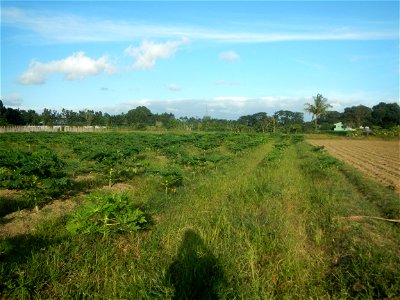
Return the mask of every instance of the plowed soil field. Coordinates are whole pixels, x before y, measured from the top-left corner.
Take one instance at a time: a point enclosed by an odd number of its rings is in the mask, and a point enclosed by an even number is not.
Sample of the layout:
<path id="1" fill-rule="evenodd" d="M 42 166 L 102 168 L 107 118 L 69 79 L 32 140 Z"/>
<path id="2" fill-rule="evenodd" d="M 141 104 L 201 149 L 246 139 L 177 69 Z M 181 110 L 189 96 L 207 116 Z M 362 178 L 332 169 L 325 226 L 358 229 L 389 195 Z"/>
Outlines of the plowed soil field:
<path id="1" fill-rule="evenodd" d="M 400 193 L 400 141 L 394 141 L 348 140 L 335 139 L 331 140 L 306 140 L 311 144 L 320 146 L 324 146 L 327 151 L 333 156 L 357 168 L 367 176 Z"/>

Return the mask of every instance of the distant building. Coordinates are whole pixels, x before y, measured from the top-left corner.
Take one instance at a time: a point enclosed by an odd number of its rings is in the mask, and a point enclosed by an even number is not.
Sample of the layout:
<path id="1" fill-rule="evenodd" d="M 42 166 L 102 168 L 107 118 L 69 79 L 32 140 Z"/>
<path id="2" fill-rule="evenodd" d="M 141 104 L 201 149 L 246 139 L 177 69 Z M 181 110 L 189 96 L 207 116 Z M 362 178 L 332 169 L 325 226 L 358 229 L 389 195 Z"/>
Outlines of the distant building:
<path id="1" fill-rule="evenodd" d="M 339 123 L 334 124 L 333 130 L 336 132 L 343 132 L 350 131 L 354 131 L 356 130 L 350 127 L 345 126 L 342 122 L 337 122 Z"/>

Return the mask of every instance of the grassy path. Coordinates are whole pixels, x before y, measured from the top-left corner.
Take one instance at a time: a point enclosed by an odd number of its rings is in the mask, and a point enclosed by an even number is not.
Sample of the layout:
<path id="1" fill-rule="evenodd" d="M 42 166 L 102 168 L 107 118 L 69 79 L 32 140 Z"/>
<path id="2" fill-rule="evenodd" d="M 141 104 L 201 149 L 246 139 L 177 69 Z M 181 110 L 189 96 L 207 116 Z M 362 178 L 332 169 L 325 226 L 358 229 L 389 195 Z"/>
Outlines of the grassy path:
<path id="1" fill-rule="evenodd" d="M 313 151 L 306 143 L 291 144 L 286 140 L 287 145 L 280 150 L 272 142 L 258 147 L 213 170 L 193 176 L 176 194 L 153 193 L 145 204 L 155 221 L 148 231 L 125 235 L 112 235 L 104 237 L 93 235 L 71 237 L 65 229 L 65 220 L 59 219 L 38 228 L 35 235 L 14 238 L 7 241 L 21 255 L 5 257 L 11 271 L 2 267 L 0 274 L 8 274 L 4 284 L 8 288 L 10 298 L 68 298 L 151 299 L 287 299 L 322 298 L 381 298 L 399 296 L 399 271 L 400 267 L 399 252 L 400 231 L 397 225 L 374 220 L 351 220 L 343 218 L 350 215 L 398 216 L 396 194 L 370 186 L 356 173 L 319 153 Z M 370 197 L 370 193 L 385 199 L 385 206 Z M 348 182 L 348 177 L 353 177 L 359 181 Z"/>

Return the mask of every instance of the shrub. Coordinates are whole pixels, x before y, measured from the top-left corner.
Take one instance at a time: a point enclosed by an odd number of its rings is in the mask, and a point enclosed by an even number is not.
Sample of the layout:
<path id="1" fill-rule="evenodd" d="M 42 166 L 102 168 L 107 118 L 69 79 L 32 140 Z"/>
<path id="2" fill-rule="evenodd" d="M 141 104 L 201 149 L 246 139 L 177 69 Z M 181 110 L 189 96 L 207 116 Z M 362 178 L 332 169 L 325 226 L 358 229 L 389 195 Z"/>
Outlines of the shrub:
<path id="1" fill-rule="evenodd" d="M 341 162 L 335 158 L 331 156 L 327 155 L 323 155 L 317 158 L 318 164 L 320 169 L 326 169 L 334 167 L 337 167 L 341 165 Z"/>
<path id="2" fill-rule="evenodd" d="M 324 152 L 325 148 L 326 147 L 322 145 L 320 146 L 312 146 L 311 151 L 316 152 Z"/>
<path id="3" fill-rule="evenodd" d="M 291 138 L 291 142 L 294 144 L 296 144 L 305 140 L 304 136 L 302 135 L 292 135 Z"/>
<path id="4" fill-rule="evenodd" d="M 116 194 L 118 193 L 111 194 L 96 192 L 87 196 L 88 203 L 74 213 L 70 218 L 67 224 L 67 229 L 72 235 L 80 234 L 101 233 L 104 235 L 111 233 L 133 232 L 145 228 L 149 223 L 149 218 L 142 210 L 135 206 L 131 198 L 130 198 L 127 193 Z"/>
<path id="5" fill-rule="evenodd" d="M 176 168 L 168 168 L 160 171 L 160 175 L 162 176 L 162 180 L 161 185 L 165 191 L 166 195 L 170 189 L 171 190 L 175 191 L 177 187 L 181 186 L 183 183 L 183 175 L 180 169 Z"/>

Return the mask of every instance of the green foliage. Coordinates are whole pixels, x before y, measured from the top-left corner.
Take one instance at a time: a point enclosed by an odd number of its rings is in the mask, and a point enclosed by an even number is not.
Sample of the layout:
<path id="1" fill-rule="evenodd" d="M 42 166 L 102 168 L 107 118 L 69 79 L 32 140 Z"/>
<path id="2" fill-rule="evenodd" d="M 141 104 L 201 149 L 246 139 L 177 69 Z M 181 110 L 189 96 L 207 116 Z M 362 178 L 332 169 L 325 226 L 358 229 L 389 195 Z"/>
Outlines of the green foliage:
<path id="1" fill-rule="evenodd" d="M 381 102 L 377 105 L 373 106 L 371 115 L 372 119 L 372 124 L 383 128 L 388 129 L 392 127 L 400 125 L 400 107 L 398 103 L 387 103 Z"/>
<path id="2" fill-rule="evenodd" d="M 331 105 L 327 103 L 327 98 L 324 98 L 321 94 L 317 94 L 317 96 L 313 97 L 314 101 L 314 103 L 313 104 L 307 103 L 305 105 L 305 109 L 308 113 L 312 114 L 314 122 L 315 122 L 315 130 L 317 130 L 318 126 L 318 121 L 319 117 L 327 112 L 328 108 L 332 107 Z"/>
<path id="3" fill-rule="evenodd" d="M 284 150 L 288 148 L 291 144 L 287 141 L 285 136 L 280 136 L 277 138 L 281 140 L 281 141 L 274 144 L 274 149 L 268 153 L 266 157 L 262 160 L 262 165 L 273 166 L 277 166 L 281 160 L 282 159 Z"/>
<path id="4" fill-rule="evenodd" d="M 379 127 L 373 127 L 373 129 L 372 134 L 381 138 L 386 139 L 399 138 L 400 136 L 400 125 L 398 125 L 387 129 L 383 129 Z"/>
<path id="5" fill-rule="evenodd" d="M 303 135 L 293 134 L 295 135 L 291 135 L 290 138 L 291 143 L 296 144 L 305 140 L 304 135 Z"/>
<path id="6" fill-rule="evenodd" d="M 118 115 L 110 115 L 101 111 L 85 110 L 76 112 L 71 110 L 63 109 L 59 112 L 45 108 L 41 115 L 32 110 L 27 111 L 19 109 L 7 108 L 0 105 L 0 126 L 15 125 L 38 125 L 43 124 L 47 125 L 74 126 L 94 125 L 105 126 L 109 128 L 149 130 L 162 128 L 167 129 L 196 130 L 218 132 L 273 132 L 281 130 L 287 133 L 291 132 L 308 131 L 308 125 L 304 124 L 303 113 L 284 110 L 276 111 L 271 117 L 264 112 L 259 112 L 252 115 L 244 115 L 235 120 L 215 119 L 210 117 L 196 118 L 183 117 L 178 119 L 171 113 L 153 114 L 146 106 L 140 106 Z M 336 111 L 326 111 L 330 106 L 322 95 L 318 94 L 314 99 L 314 103 L 305 105 L 305 110 L 313 115 L 316 130 L 320 124 L 322 129 L 329 130 L 335 122 L 343 121 L 354 127 L 375 125 L 387 129 L 400 124 L 400 109 L 398 103 L 386 103 L 382 102 L 376 105 L 372 109 L 362 105 L 345 108 L 343 114 Z M 201 143 L 201 147 L 212 148 L 213 144 Z"/>
<path id="7" fill-rule="evenodd" d="M 341 162 L 335 158 L 331 156 L 327 155 L 325 155 L 317 157 L 317 163 L 320 169 L 325 169 L 329 168 L 336 167 L 340 166 Z"/>
<path id="8" fill-rule="evenodd" d="M 330 172 L 339 168 L 343 163 L 335 158 L 326 153 L 324 146 L 314 146 L 308 145 L 309 149 L 307 154 L 301 154 L 305 158 L 302 163 L 302 170 L 309 176 L 314 180 L 319 180 L 330 176 Z"/>
<path id="9" fill-rule="evenodd" d="M 272 138 L 268 135 L 263 135 L 245 134 L 241 134 L 239 135 L 233 135 L 229 138 L 230 144 L 227 145 L 228 150 L 229 150 L 233 153 L 239 153 L 245 151 L 245 150 L 253 148 L 269 141 Z"/>
<path id="10" fill-rule="evenodd" d="M 182 186 L 183 184 L 183 174 L 182 172 L 179 168 L 173 167 L 169 168 L 166 168 L 162 169 L 157 172 L 161 177 L 161 186 L 165 191 L 166 195 L 170 191 L 171 191 L 175 192 L 177 187 Z"/>
<path id="11" fill-rule="evenodd" d="M 265 157 L 264 162 L 267 164 L 278 163 L 282 157 L 282 153 L 279 151 L 275 151 L 277 150 L 273 151 L 272 151 Z"/>
<path id="12" fill-rule="evenodd" d="M 286 141 L 281 141 L 283 142 L 276 143 L 274 146 L 274 148 L 280 151 L 281 151 L 289 147 L 291 145 Z"/>
<path id="13" fill-rule="evenodd" d="M 219 135 L 203 135 L 194 141 L 194 145 L 199 148 L 203 150 L 207 150 L 216 148 L 220 146 L 222 141 L 223 141 L 223 136 Z M 222 136 L 222 140 L 221 138 Z"/>
<path id="14" fill-rule="evenodd" d="M 129 181 L 139 177 L 145 180 L 155 174 L 160 178 L 161 183 L 156 183 L 157 188 L 161 185 L 166 192 L 176 191 L 177 187 L 182 185 L 185 172 L 190 172 L 191 176 L 197 172 L 213 168 L 226 162 L 235 155 L 266 142 L 270 139 L 268 135 L 224 133 L 164 134 L 140 133 L 79 133 L 37 133 L 33 134 L 25 133 L 3 135 L 0 144 L 0 187 L 11 189 L 21 190 L 24 195 L 24 201 L 16 201 L 14 206 L 7 200 L 7 204 L 2 206 L 2 213 L 10 212 L 11 209 L 26 208 L 43 204 L 56 197 L 77 192 L 83 192 L 92 188 L 104 185 L 112 186 L 117 183 Z M 180 169 L 169 174 L 161 174 L 160 170 L 164 169 L 167 164 L 169 169 Z M 152 158 L 164 155 L 163 162 L 157 161 Z"/>
<path id="15" fill-rule="evenodd" d="M 133 232 L 147 227 L 150 221 L 143 211 L 135 206 L 133 201 L 127 193 L 117 194 L 111 194 L 96 192 L 87 196 L 87 203 L 81 208 L 76 211 L 70 218 L 67 224 L 67 230 L 72 234 L 83 234 L 100 233 L 104 235 L 111 233 L 116 233 Z"/>
<path id="16" fill-rule="evenodd" d="M 363 105 L 359 105 L 357 106 L 349 107 L 344 109 L 343 116 L 342 118 L 345 123 L 346 124 L 351 127 L 358 128 L 361 126 L 365 126 L 370 125 L 371 113 L 372 112 L 371 108 L 367 107 Z"/>
<path id="17" fill-rule="evenodd" d="M 312 146 L 311 151 L 316 152 L 324 152 L 325 150 L 325 146 L 321 145 L 323 146 Z"/>
<path id="18" fill-rule="evenodd" d="M 65 163 L 53 151 L 43 150 L 31 152 L 20 151 L 4 151 L 0 156 L 0 164 L 4 166 L 0 168 L 0 186 L 10 189 L 19 189 L 24 191 L 27 198 L 26 201 L 37 207 L 39 205 L 46 202 L 54 197 L 61 195 L 71 187 L 71 181 L 66 176 L 64 169 Z M 29 205 L 21 205 L 24 206 L 31 206 Z"/>
<path id="19" fill-rule="evenodd" d="M 144 149 L 137 154 L 121 157 L 111 165 L 95 160 L 84 159 L 74 166 L 78 174 L 90 169 L 94 177 L 111 166 L 133 168 L 133 164 L 144 164 L 143 170 L 134 176 L 141 176 L 128 184 L 135 187 L 134 194 L 127 194 L 98 192 L 90 194 L 80 209 L 68 217 L 54 218 L 52 223 L 42 222 L 31 234 L 0 238 L 0 289 L 4 299 L 63 299 L 67 298 L 152 299 L 383 299 L 396 297 L 400 293 L 399 275 L 400 261 L 398 253 L 399 227 L 389 222 L 365 219 L 354 219 L 350 216 L 359 215 L 398 218 L 399 214 L 397 194 L 369 181 L 349 168 L 338 166 L 321 150 L 314 151 L 310 145 L 300 141 L 295 143 L 287 135 L 232 135 L 220 136 L 220 146 L 206 150 L 193 145 L 193 141 L 202 137 L 195 135 L 181 136 L 142 134 L 109 134 L 59 135 L 35 137 L 30 143 L 35 146 L 41 138 L 54 148 L 67 165 L 77 162 L 80 155 L 72 150 L 72 145 L 81 144 L 88 148 L 100 145 L 108 150 L 125 148 L 138 143 Z M 4 136 L 8 143 L 27 144 L 23 135 Z M 200 168 L 176 162 L 186 157 L 204 165 Z M 173 194 L 174 178 L 184 178 L 178 193 Z M 235 154 L 228 148 L 236 145 L 241 146 L 242 142 L 247 146 Z M 158 226 L 149 227 L 151 221 L 146 212 L 151 212 Z M 115 172 L 111 181 L 124 179 Z M 4 167 L 0 171 L 7 174 L 12 168 Z M 275 141 L 255 147 L 268 140 Z M 274 165 L 268 168 L 263 163 Z"/>

